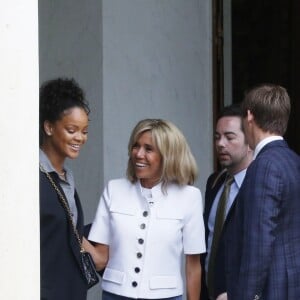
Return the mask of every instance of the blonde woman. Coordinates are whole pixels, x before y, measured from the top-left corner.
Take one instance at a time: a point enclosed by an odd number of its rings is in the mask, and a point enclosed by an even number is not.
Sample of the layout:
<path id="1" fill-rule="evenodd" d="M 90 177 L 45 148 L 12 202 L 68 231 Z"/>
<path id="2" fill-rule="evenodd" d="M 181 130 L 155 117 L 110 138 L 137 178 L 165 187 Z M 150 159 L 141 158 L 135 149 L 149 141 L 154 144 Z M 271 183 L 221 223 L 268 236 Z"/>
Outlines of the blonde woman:
<path id="1" fill-rule="evenodd" d="M 88 238 L 95 243 L 97 252 L 109 259 L 102 279 L 103 300 L 144 299 L 181 299 L 184 292 L 183 276 L 181 272 L 182 253 L 185 255 L 186 291 L 188 300 L 199 300 L 201 275 L 200 254 L 206 251 L 205 246 L 204 228 L 202 214 L 202 200 L 200 190 L 192 185 L 197 177 L 197 168 L 195 160 L 183 135 L 175 125 L 168 121 L 157 119 L 146 119 L 139 122 L 132 131 L 128 147 L 128 157 L 127 178 L 111 180 L 102 194 L 94 221 Z"/>

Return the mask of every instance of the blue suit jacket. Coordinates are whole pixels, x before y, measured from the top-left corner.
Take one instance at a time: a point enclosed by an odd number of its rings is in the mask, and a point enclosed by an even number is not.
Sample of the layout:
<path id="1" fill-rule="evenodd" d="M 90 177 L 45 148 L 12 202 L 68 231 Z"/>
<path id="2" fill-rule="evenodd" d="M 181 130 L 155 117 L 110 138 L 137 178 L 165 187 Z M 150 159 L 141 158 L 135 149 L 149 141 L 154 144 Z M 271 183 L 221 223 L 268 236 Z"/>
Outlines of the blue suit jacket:
<path id="1" fill-rule="evenodd" d="M 289 149 L 285 141 L 273 141 L 265 146 L 248 168 L 245 178 L 235 202 L 235 207 L 233 214 L 227 225 L 225 234 L 227 249 L 226 248 L 227 290 L 229 300 L 250 300 L 254 299 L 273 300 L 295 300 L 300 299 L 300 159 L 298 155 Z"/>

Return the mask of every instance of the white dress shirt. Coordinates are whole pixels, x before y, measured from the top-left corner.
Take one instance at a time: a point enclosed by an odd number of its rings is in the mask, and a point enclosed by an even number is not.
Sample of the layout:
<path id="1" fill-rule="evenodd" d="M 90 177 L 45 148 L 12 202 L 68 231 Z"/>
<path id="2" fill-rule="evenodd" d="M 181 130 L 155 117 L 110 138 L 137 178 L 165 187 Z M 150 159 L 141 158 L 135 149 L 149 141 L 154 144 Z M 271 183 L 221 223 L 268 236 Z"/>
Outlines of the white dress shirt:
<path id="1" fill-rule="evenodd" d="M 255 148 L 253 156 L 253 161 L 257 156 L 260 151 L 261 151 L 264 146 L 271 142 L 278 140 L 283 140 L 283 137 L 281 136 L 271 136 L 266 138 L 265 138 L 258 143 Z"/>
<path id="2" fill-rule="evenodd" d="M 202 200 L 200 190 L 191 186 L 180 186 L 173 184 L 168 186 L 167 193 L 163 193 L 160 184 L 150 189 L 143 189 L 138 181 L 133 184 L 125 179 L 117 179 L 109 182 L 101 197 L 95 218 L 89 235 L 89 239 L 98 243 L 109 245 L 109 261 L 102 278 L 102 286 L 103 290 L 120 295 L 133 298 L 146 298 L 150 299 L 171 297 L 183 294 L 183 280 L 181 272 L 182 254 L 197 254 L 205 252 L 205 243 L 204 226 L 202 214 Z"/>

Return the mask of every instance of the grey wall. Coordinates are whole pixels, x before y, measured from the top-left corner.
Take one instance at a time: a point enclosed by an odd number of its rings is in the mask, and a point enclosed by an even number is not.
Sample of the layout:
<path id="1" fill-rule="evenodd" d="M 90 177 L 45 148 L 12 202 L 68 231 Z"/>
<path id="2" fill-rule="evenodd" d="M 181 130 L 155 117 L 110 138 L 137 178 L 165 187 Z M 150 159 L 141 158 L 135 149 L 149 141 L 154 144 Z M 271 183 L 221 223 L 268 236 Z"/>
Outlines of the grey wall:
<path id="1" fill-rule="evenodd" d="M 200 176 L 196 184 L 204 192 L 205 182 L 213 167 L 212 136 L 212 102 L 211 1 L 203 0 L 112 0 L 55 0 L 49 1 L 39 0 L 40 81 L 62 75 L 75 78 L 85 90 L 92 109 L 88 143 L 83 149 L 79 158 L 71 164 L 75 174 L 78 190 L 83 204 L 86 222 L 92 221 L 103 187 L 109 179 L 124 176 L 127 162 L 127 142 L 133 126 L 142 118 L 150 117 L 170 119 L 184 132 L 198 163 Z M 89 292 L 89 299 L 99 299 L 99 290 L 97 286 Z"/>
<path id="2" fill-rule="evenodd" d="M 85 213 L 86 222 L 92 221 L 101 191 L 103 179 L 103 138 L 102 123 L 103 119 L 102 96 L 102 22 L 101 1 L 97 0 L 88 0 L 84 1 L 74 0 L 39 0 L 39 52 L 40 74 L 40 82 L 60 76 L 67 77 L 73 77 L 85 91 L 87 99 L 89 100 L 91 110 L 88 140 L 87 144 L 83 147 L 79 158 L 74 161 L 69 162 L 74 170 L 77 188 L 81 197 Z"/>
<path id="3" fill-rule="evenodd" d="M 197 184 L 203 190 L 207 175 L 212 170 L 212 134 L 211 31 L 211 12 L 210 1 L 202 0 L 150 0 L 146 1 L 136 0 L 103 0 L 103 103 L 104 181 L 124 175 L 127 161 L 127 143 L 131 129 L 138 120 L 146 117 L 165 118 L 174 122 L 184 133 L 198 162 L 200 171 L 200 178 Z"/>

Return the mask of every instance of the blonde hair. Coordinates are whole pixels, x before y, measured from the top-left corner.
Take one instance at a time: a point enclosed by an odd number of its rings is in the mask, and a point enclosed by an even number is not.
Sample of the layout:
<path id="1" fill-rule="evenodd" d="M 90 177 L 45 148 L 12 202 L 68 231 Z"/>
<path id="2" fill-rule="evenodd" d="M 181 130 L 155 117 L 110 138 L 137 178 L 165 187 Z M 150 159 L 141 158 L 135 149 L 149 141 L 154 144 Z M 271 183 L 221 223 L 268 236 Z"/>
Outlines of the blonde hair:
<path id="1" fill-rule="evenodd" d="M 133 147 L 139 138 L 143 133 L 148 131 L 151 132 L 153 140 L 161 155 L 162 159 L 162 172 L 160 180 L 162 184 L 163 189 L 165 189 L 168 183 L 173 182 L 182 185 L 192 185 L 196 180 L 198 171 L 196 162 L 194 157 L 185 138 L 179 129 L 174 124 L 169 121 L 158 119 L 145 119 L 138 122 L 131 134 L 128 145 L 128 157 L 129 155 L 127 170 L 127 178 L 132 182 L 136 182 L 137 180 L 135 173 L 133 164 L 131 160 L 131 152 Z"/>

